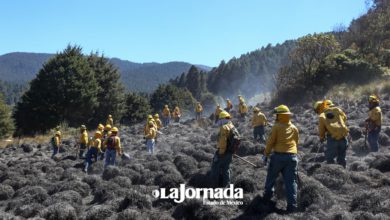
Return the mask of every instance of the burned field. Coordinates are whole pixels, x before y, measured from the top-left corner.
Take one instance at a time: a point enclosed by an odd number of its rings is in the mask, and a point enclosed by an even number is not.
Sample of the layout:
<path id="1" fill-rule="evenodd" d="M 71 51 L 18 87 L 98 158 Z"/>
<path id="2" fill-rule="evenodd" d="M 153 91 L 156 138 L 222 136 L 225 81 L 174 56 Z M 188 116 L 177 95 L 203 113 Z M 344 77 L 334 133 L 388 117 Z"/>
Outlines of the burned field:
<path id="1" fill-rule="evenodd" d="M 245 120 L 233 119 L 234 123 L 245 138 L 238 154 L 260 167 L 256 168 L 238 159 L 232 159 L 232 184 L 244 190 L 243 206 L 215 206 L 205 205 L 199 200 L 187 200 L 177 205 L 171 200 L 156 199 L 152 194 L 153 190 L 160 188 L 178 188 L 180 184 L 185 183 L 187 187 L 209 187 L 208 174 L 213 155 L 216 149 L 217 128 L 212 126 L 212 122 L 206 118 L 198 122 L 191 120 L 178 124 L 173 124 L 162 130 L 163 134 L 158 137 L 155 154 L 149 155 L 143 142 L 142 124 L 120 128 L 120 134 L 125 152 L 130 154 L 131 160 L 117 160 L 118 166 L 103 170 L 102 160 L 93 164 L 88 174 L 83 173 L 83 161 L 76 159 L 75 140 L 63 140 L 63 153 L 54 160 L 50 159 L 51 149 L 49 145 L 27 144 L 9 146 L 0 151 L 0 215 L 2 219 L 157 219 L 345 219 L 390 219 L 390 128 L 388 121 L 390 117 L 390 102 L 384 98 L 383 108 L 384 124 L 380 138 L 380 153 L 370 153 L 364 147 L 363 121 L 368 113 L 364 103 L 336 102 L 347 114 L 353 141 L 348 149 L 347 158 L 347 170 L 337 165 L 328 165 L 324 163 L 323 149 L 317 136 L 317 117 L 308 105 L 290 108 L 294 114 L 292 122 L 300 129 L 299 159 L 299 189 L 298 194 L 299 212 L 287 215 L 282 212 L 286 207 L 282 179 L 278 180 L 275 191 L 274 205 L 263 206 L 262 195 L 267 170 L 261 163 L 261 153 L 264 146 L 254 145 L 249 117 Z M 268 118 L 272 121 L 271 108 L 261 106 Z"/>

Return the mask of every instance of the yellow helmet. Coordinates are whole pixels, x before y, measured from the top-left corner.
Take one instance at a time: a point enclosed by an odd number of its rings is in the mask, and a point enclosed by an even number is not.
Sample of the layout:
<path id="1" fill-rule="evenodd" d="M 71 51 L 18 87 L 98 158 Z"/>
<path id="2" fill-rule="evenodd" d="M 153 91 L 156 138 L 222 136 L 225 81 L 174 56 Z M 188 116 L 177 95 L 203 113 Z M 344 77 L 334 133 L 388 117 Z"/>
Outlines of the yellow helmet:
<path id="1" fill-rule="evenodd" d="M 149 127 L 150 126 L 154 126 L 154 120 L 152 120 L 148 122 Z"/>
<path id="2" fill-rule="evenodd" d="M 95 138 L 100 138 L 102 135 L 103 134 L 99 131 L 96 131 L 95 134 Z"/>
<path id="3" fill-rule="evenodd" d="M 118 132 L 118 128 L 117 127 L 113 127 L 111 131 L 111 132 L 115 132 L 113 133 Z"/>
<path id="4" fill-rule="evenodd" d="M 279 106 L 274 109 L 274 113 L 277 114 L 291 114 L 291 113 L 289 109 L 286 105 L 281 105 Z"/>
<path id="5" fill-rule="evenodd" d="M 168 108 L 168 105 L 163 106 L 166 108 Z"/>
<path id="6" fill-rule="evenodd" d="M 261 110 L 257 107 L 254 107 L 253 112 L 259 112 Z"/>
<path id="7" fill-rule="evenodd" d="M 157 112 L 154 116 L 155 118 L 159 118 L 159 114 Z"/>
<path id="8" fill-rule="evenodd" d="M 111 113 L 110 115 L 108 115 L 109 118 L 113 118 L 112 117 Z"/>
<path id="9" fill-rule="evenodd" d="M 231 116 L 228 112 L 224 111 L 222 111 L 219 115 L 219 119 L 230 118 L 231 118 Z"/>
<path id="10" fill-rule="evenodd" d="M 323 101 L 315 101 L 317 102 L 313 103 L 313 109 L 316 110 L 322 105 Z"/>
<path id="11" fill-rule="evenodd" d="M 375 95 L 370 95 L 368 101 L 371 102 L 375 103 L 379 103 L 379 98 Z"/>
<path id="12" fill-rule="evenodd" d="M 112 125 L 108 124 L 105 126 L 105 130 L 109 130 L 107 131 L 111 130 L 111 126 Z"/>
<path id="13" fill-rule="evenodd" d="M 86 126 L 85 125 L 81 125 L 80 129 L 82 130 L 86 130 Z"/>
<path id="14" fill-rule="evenodd" d="M 334 103 L 330 100 L 324 100 L 323 102 L 326 107 L 330 107 L 334 106 Z"/>
<path id="15" fill-rule="evenodd" d="M 60 136 L 61 136 L 61 131 L 56 131 L 55 135 Z"/>
<path id="16" fill-rule="evenodd" d="M 217 107 L 220 107 L 220 104 L 217 104 Z"/>
<path id="17" fill-rule="evenodd" d="M 104 129 L 104 125 L 103 124 L 99 124 L 98 127 L 99 131 L 100 130 Z"/>
<path id="18" fill-rule="evenodd" d="M 148 118 L 149 120 L 154 118 L 153 117 L 152 115 L 148 115 Z"/>

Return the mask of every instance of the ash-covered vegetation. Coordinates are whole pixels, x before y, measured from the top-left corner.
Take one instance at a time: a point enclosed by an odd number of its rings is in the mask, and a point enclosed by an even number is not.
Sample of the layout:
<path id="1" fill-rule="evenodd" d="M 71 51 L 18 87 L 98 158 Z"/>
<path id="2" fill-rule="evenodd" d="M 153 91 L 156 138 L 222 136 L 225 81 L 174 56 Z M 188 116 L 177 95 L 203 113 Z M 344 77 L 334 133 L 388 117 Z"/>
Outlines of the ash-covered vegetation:
<path id="1" fill-rule="evenodd" d="M 208 118 L 199 121 L 189 120 L 180 124 L 173 124 L 162 130 L 163 135 L 159 135 L 155 155 L 149 155 L 143 142 L 143 124 L 120 128 L 120 134 L 125 152 L 130 154 L 131 160 L 118 160 L 118 166 L 103 170 L 102 160 L 93 164 L 88 174 L 83 172 L 83 161 L 76 158 L 75 140 L 69 139 L 63 141 L 63 152 L 52 160 L 49 144 L 34 144 L 12 145 L 0 151 L 0 215 L 5 219 L 43 218 L 48 219 L 260 219 L 390 219 L 389 197 L 390 193 L 390 127 L 388 123 L 390 105 L 389 96 L 383 96 L 384 124 L 380 139 L 380 153 L 370 153 L 364 147 L 363 120 L 366 116 L 365 101 L 357 102 L 334 100 L 347 114 L 353 140 L 347 152 L 347 169 L 337 165 L 328 165 L 324 163 L 323 149 L 317 136 L 317 117 L 308 104 L 290 108 L 294 114 L 293 121 L 300 131 L 299 158 L 299 187 L 298 194 L 299 212 L 287 215 L 283 211 L 286 207 L 281 177 L 277 182 L 274 203 L 264 206 L 262 200 L 263 188 L 267 170 L 260 161 L 263 145 L 254 144 L 249 116 L 246 120 L 234 118 L 234 123 L 244 137 L 238 155 L 256 164 L 260 168 L 255 168 L 240 160 L 234 159 L 232 165 L 232 183 L 244 190 L 243 206 L 217 206 L 203 205 L 202 201 L 188 199 L 179 205 L 169 200 L 157 199 L 152 196 L 152 190 L 160 188 L 176 188 L 183 182 L 189 187 L 209 187 L 208 175 L 213 155 L 216 149 L 216 138 L 218 130 Z M 269 119 L 273 119 L 270 106 L 260 105 Z"/>

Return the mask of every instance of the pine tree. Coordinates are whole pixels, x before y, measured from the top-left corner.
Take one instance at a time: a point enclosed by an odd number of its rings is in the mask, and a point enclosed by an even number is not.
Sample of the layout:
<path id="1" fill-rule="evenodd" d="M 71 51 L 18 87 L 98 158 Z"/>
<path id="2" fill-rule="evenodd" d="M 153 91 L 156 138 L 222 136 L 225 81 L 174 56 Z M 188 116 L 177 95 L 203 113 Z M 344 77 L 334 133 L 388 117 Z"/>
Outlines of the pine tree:
<path id="1" fill-rule="evenodd" d="M 97 96 L 99 87 L 94 75 L 94 73 L 87 60 L 82 53 L 82 48 L 78 46 L 69 46 L 64 51 L 58 54 L 47 62 L 39 72 L 37 76 L 31 83 L 30 88 L 22 97 L 21 102 L 18 103 L 14 115 L 15 123 L 19 132 L 26 134 L 33 134 L 46 131 L 64 121 L 68 122 L 70 126 L 77 127 L 81 124 L 91 124 L 96 108 L 98 105 Z"/>
<path id="2" fill-rule="evenodd" d="M 88 58 L 88 62 L 90 66 L 93 71 L 98 84 L 99 88 L 97 95 L 98 106 L 96 110 L 92 121 L 96 124 L 100 122 L 104 122 L 109 114 L 113 115 L 114 119 L 120 119 L 124 112 L 125 94 L 125 90 L 123 85 L 120 81 L 120 74 L 118 69 L 111 64 L 107 58 L 96 53 L 97 54 L 91 54 Z"/>
<path id="3" fill-rule="evenodd" d="M 122 122 L 126 124 L 129 123 L 131 124 L 140 122 L 144 120 L 147 116 L 147 115 L 151 113 L 151 106 L 150 106 L 148 98 L 142 95 L 134 93 L 128 93 L 126 97 L 126 110 L 124 115 L 122 119 Z"/>

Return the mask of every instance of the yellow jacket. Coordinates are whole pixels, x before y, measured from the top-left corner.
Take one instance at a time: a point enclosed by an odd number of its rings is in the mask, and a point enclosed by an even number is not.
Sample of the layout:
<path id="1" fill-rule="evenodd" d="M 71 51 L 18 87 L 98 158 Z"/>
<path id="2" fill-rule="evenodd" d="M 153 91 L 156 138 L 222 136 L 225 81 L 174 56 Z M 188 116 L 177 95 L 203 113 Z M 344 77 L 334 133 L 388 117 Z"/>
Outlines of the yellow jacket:
<path id="1" fill-rule="evenodd" d="M 156 125 L 158 130 L 162 128 L 163 127 L 162 124 L 161 120 L 158 118 L 154 118 L 155 122 Z"/>
<path id="2" fill-rule="evenodd" d="M 180 109 L 179 108 L 175 108 L 172 114 L 172 117 L 175 118 L 179 117 L 181 114 Z"/>
<path id="3" fill-rule="evenodd" d="M 111 136 L 105 139 L 103 144 L 105 149 L 107 149 L 107 143 L 109 138 L 114 137 L 115 139 L 115 147 L 116 151 L 120 153 L 120 154 L 122 153 L 121 142 L 119 137 L 117 136 Z"/>
<path id="4" fill-rule="evenodd" d="M 222 111 L 221 107 L 217 107 L 216 111 L 215 112 L 215 117 L 219 118 L 219 115 Z"/>
<path id="5" fill-rule="evenodd" d="M 148 132 L 145 136 L 146 139 L 156 139 L 157 135 L 157 131 L 155 127 L 152 127 L 148 129 Z"/>
<path id="6" fill-rule="evenodd" d="M 382 112 L 380 107 L 378 106 L 370 110 L 368 114 L 369 116 L 369 118 L 367 118 L 376 124 L 374 125 L 381 126 L 382 122 Z"/>
<path id="7" fill-rule="evenodd" d="M 82 144 L 83 144 L 87 145 L 89 141 L 88 140 L 88 135 L 87 131 L 83 131 L 83 133 L 81 134 L 79 143 Z"/>
<path id="8" fill-rule="evenodd" d="M 97 148 L 98 152 L 101 152 L 101 139 L 97 138 L 94 138 L 92 141 L 92 142 L 90 146 L 91 147 L 93 148 Z"/>
<path id="9" fill-rule="evenodd" d="M 153 125 L 157 130 L 157 124 L 155 120 L 154 119 L 150 119 L 150 120 L 148 120 L 144 127 L 144 135 L 147 135 L 149 132 L 149 125 L 148 125 L 151 120 L 153 123 Z"/>
<path id="10" fill-rule="evenodd" d="M 348 135 L 348 128 L 347 128 L 345 123 L 346 123 L 347 118 L 345 114 L 340 108 L 336 107 L 331 107 L 326 109 L 325 109 L 323 113 L 320 114 L 319 119 L 319 134 L 320 140 L 324 140 L 325 138 L 326 133 L 328 133 L 333 139 L 338 140 L 342 139 Z"/>
<path id="11" fill-rule="evenodd" d="M 112 118 L 108 118 L 106 121 L 106 126 L 108 124 L 112 126 L 113 127 L 114 126 L 113 119 Z"/>
<path id="12" fill-rule="evenodd" d="M 233 108 L 232 102 L 229 100 L 227 102 L 227 108 L 229 109 Z"/>
<path id="13" fill-rule="evenodd" d="M 242 103 L 239 104 L 239 111 L 240 115 L 242 113 L 247 113 L 248 111 L 247 105 L 246 104 L 242 102 Z"/>
<path id="14" fill-rule="evenodd" d="M 203 108 L 201 104 L 198 104 L 195 109 L 196 112 L 199 113 L 203 111 Z"/>
<path id="15" fill-rule="evenodd" d="M 253 128 L 259 126 L 263 126 L 267 124 L 267 120 L 265 115 L 263 113 L 259 112 L 255 113 L 254 114 L 252 120 L 252 126 Z"/>
<path id="16" fill-rule="evenodd" d="M 227 141 L 230 131 L 234 126 L 232 122 L 230 122 L 220 127 L 220 130 L 218 136 L 218 144 L 217 142 L 218 149 L 218 153 L 221 155 L 225 153 L 226 151 L 227 145 Z"/>
<path id="17" fill-rule="evenodd" d="M 60 137 L 56 135 L 54 138 L 55 147 L 59 147 L 61 142 L 61 138 Z"/>
<path id="18" fill-rule="evenodd" d="M 171 113 L 170 114 L 170 109 L 168 108 L 164 108 L 163 110 L 163 114 L 162 112 L 163 116 L 168 117 L 169 117 Z"/>
<path id="19" fill-rule="evenodd" d="M 299 132 L 298 130 L 291 122 L 285 123 L 276 122 L 272 128 L 271 133 L 268 139 L 266 144 L 265 155 L 266 156 L 268 157 L 271 153 L 272 149 L 274 152 L 283 153 L 291 153 L 296 154 L 297 152 L 297 147 L 299 139 Z"/>

